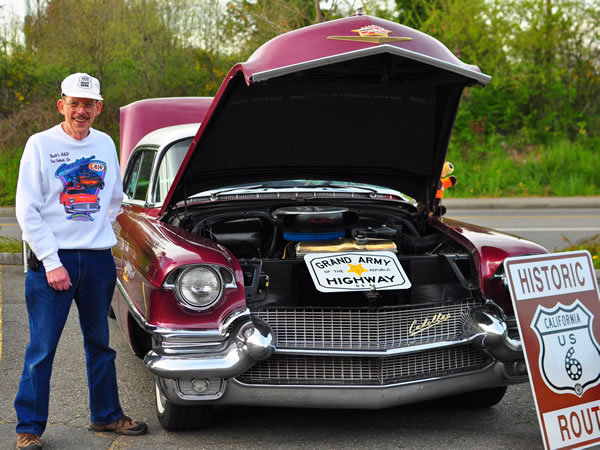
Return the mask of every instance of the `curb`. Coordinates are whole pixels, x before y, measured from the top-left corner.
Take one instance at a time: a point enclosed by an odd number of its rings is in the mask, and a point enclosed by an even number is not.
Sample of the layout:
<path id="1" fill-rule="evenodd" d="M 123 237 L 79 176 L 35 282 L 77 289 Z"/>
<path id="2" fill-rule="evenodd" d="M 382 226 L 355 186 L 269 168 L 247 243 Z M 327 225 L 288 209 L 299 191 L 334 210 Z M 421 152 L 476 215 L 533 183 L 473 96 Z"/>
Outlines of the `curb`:
<path id="1" fill-rule="evenodd" d="M 23 264 L 22 253 L 0 253 L 0 265 L 21 265 Z"/>
<path id="2" fill-rule="evenodd" d="M 0 217 L 15 217 L 15 207 L 0 207 Z"/>

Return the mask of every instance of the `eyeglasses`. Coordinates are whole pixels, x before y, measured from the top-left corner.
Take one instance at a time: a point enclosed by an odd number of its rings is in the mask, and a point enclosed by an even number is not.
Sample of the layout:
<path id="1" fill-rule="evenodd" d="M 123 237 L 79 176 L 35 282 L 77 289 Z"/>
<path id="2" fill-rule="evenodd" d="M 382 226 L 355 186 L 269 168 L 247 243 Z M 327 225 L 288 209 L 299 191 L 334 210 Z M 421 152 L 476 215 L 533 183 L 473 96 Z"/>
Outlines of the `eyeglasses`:
<path id="1" fill-rule="evenodd" d="M 86 112 L 90 112 L 94 110 L 96 106 L 96 102 L 93 101 L 89 102 L 82 103 L 74 101 L 68 101 L 70 102 L 66 102 L 66 106 L 72 111 L 78 111 L 82 105 L 83 107 Z"/>

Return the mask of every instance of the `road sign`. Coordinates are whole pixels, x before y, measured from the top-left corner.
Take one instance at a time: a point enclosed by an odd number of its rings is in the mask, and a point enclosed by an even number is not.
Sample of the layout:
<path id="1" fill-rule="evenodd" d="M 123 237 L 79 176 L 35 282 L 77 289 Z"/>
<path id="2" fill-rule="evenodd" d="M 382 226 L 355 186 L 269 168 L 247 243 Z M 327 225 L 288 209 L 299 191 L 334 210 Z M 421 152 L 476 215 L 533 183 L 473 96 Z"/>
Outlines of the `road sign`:
<path id="1" fill-rule="evenodd" d="M 505 271 L 523 343 L 532 388 L 544 443 L 547 449 L 569 448 L 583 448 L 600 443 L 600 298 L 591 256 L 586 250 L 542 255 L 508 258 L 505 262 Z"/>

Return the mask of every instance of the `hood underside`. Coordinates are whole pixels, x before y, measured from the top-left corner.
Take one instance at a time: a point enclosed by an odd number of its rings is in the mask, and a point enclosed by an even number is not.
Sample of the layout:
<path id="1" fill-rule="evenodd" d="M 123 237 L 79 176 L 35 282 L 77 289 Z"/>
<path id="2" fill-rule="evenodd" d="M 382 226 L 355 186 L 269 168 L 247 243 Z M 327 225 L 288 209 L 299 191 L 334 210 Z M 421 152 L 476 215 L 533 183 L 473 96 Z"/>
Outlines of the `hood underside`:
<path id="1" fill-rule="evenodd" d="M 389 45 L 382 45 L 372 48 L 247 76 L 242 65 L 232 70 L 192 145 L 169 201 L 170 205 L 198 192 L 225 186 L 263 181 L 302 178 L 360 182 L 392 188 L 413 197 L 431 211 L 461 95 L 465 86 L 487 82 L 490 77 L 429 58 L 418 57 Z"/>

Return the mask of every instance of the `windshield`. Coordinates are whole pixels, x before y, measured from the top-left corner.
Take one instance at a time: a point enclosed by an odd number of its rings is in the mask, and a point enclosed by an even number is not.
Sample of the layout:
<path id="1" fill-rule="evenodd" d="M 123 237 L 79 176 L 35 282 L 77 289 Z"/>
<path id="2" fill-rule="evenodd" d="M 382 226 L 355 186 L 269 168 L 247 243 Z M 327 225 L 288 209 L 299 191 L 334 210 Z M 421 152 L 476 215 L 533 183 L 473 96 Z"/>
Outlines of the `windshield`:
<path id="1" fill-rule="evenodd" d="M 189 136 L 189 138 L 176 142 L 165 152 L 159 164 L 156 186 L 155 196 L 157 202 L 163 202 L 172 184 L 190 146 L 193 138 Z"/>

